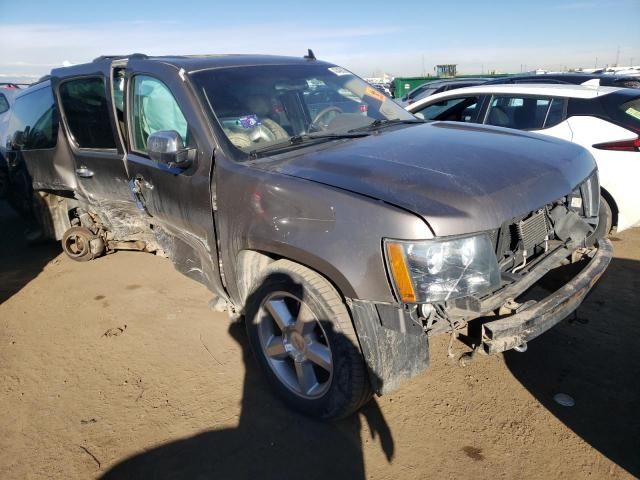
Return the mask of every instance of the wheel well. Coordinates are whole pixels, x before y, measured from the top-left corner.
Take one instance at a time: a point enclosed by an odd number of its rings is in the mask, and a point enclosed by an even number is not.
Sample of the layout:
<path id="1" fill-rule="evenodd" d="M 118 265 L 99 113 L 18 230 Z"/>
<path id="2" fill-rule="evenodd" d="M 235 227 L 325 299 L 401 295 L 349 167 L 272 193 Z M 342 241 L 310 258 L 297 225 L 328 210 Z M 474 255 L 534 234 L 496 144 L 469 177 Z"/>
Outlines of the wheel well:
<path id="1" fill-rule="evenodd" d="M 241 250 L 237 257 L 236 264 L 236 278 L 240 300 L 240 305 L 244 306 L 246 299 L 255 280 L 263 269 L 271 263 L 279 260 L 284 259 L 303 266 L 315 272 L 331 283 L 340 296 L 344 299 L 346 298 L 345 293 L 335 281 L 323 272 L 309 265 L 287 256 L 278 255 L 268 252 L 252 250 Z"/>
<path id="2" fill-rule="evenodd" d="M 238 290 L 240 297 L 241 305 L 244 305 L 247 296 L 254 280 L 267 265 L 279 259 L 278 257 L 262 252 L 251 250 L 243 250 L 237 255 L 236 266 L 236 274 Z"/>
<path id="3" fill-rule="evenodd" d="M 40 226 L 43 230 L 45 237 L 54 240 L 61 240 L 64 233 L 71 225 L 68 216 L 68 211 L 73 200 L 60 195 L 43 191 L 35 191 L 33 197 L 34 213 Z"/>
<path id="4" fill-rule="evenodd" d="M 612 212 L 612 226 L 617 227 L 618 223 L 618 208 L 616 202 L 608 191 L 601 187 L 601 193 L 602 197 L 606 200 L 610 207 Z"/>

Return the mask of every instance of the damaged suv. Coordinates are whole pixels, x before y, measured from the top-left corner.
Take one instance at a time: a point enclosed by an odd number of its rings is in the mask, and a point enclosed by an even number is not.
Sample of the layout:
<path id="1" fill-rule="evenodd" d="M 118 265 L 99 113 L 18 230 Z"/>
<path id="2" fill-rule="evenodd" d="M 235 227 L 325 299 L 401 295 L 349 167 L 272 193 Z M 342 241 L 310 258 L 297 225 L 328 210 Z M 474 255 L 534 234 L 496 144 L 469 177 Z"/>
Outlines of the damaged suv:
<path id="1" fill-rule="evenodd" d="M 346 69 L 317 60 L 311 53 L 307 57 L 243 56 L 148 57 L 142 54 L 99 58 L 87 64 L 57 69 L 17 97 L 8 146 L 15 163 L 23 162 L 32 180 L 36 213 L 44 232 L 60 241 L 69 257 L 83 262 L 116 250 L 140 250 L 169 258 L 180 272 L 207 286 L 217 297 L 214 307 L 244 316 L 249 340 L 262 369 L 278 394 L 292 407 L 321 418 L 344 417 L 366 403 L 373 393 L 384 394 L 428 367 L 430 335 L 463 331 L 474 352 L 491 353 L 520 348 L 574 311 L 610 262 L 611 243 L 594 235 L 598 220 L 599 192 L 597 167 L 587 150 L 564 141 L 496 127 L 419 120 Z M 565 276 L 560 287 L 542 291 L 554 273 Z"/>

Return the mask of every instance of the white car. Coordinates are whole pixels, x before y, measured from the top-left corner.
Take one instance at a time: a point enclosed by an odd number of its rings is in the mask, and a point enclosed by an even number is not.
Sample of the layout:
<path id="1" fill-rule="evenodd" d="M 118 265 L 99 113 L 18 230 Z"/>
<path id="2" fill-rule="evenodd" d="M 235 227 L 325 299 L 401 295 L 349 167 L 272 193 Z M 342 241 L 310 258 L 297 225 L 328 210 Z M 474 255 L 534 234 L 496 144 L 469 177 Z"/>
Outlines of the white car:
<path id="1" fill-rule="evenodd" d="M 596 160 L 599 168 L 602 199 L 600 230 L 608 233 L 613 226 L 619 231 L 640 225 L 640 107 L 640 89 L 546 84 L 515 84 L 511 85 L 487 85 L 459 89 L 434 95 L 406 107 L 407 110 L 424 119 L 480 123 L 535 132 L 571 141 L 587 148 Z"/>

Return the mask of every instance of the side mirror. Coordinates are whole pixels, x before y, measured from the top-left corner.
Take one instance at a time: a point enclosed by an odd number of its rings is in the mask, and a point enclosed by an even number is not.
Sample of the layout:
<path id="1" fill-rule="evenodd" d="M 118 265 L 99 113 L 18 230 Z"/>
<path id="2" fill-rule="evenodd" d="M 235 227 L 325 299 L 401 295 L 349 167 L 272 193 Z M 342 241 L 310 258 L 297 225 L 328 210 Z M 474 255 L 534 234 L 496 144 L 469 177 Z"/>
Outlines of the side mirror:
<path id="1" fill-rule="evenodd" d="M 425 120 L 425 117 L 423 113 L 422 112 L 418 112 L 414 114 L 417 118 L 424 120 Z"/>
<path id="2" fill-rule="evenodd" d="M 170 167 L 188 168 L 192 164 L 193 160 L 194 149 L 185 148 L 181 137 L 178 132 L 173 130 L 169 131 L 158 131 L 151 134 L 147 140 L 147 152 L 150 158 L 155 161 L 166 165 Z"/>

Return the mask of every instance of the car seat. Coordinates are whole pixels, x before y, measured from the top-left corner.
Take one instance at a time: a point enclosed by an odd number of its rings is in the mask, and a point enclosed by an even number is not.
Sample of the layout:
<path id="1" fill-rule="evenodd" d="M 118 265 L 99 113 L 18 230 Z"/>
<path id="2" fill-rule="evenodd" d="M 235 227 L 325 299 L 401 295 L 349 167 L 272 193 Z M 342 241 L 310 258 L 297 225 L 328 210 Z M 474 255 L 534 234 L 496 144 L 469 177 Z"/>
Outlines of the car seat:
<path id="1" fill-rule="evenodd" d="M 521 107 L 517 107 L 514 112 L 514 117 L 513 128 L 525 130 L 536 128 L 537 121 L 536 114 L 536 99 L 526 99 L 524 103 Z"/>
<path id="2" fill-rule="evenodd" d="M 488 118 L 486 123 L 492 125 L 497 126 L 508 127 L 510 123 L 509 117 L 505 111 L 499 106 L 496 106 L 491 108 Z"/>

